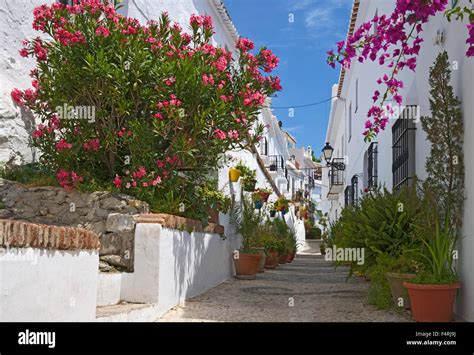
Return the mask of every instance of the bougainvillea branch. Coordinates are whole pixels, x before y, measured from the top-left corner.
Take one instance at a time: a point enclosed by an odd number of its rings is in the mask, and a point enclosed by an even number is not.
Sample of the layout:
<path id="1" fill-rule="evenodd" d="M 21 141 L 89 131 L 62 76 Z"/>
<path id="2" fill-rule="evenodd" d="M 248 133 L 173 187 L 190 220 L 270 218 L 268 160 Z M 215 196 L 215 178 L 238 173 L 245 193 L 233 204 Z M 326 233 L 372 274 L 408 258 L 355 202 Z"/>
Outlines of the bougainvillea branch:
<path id="1" fill-rule="evenodd" d="M 398 90 L 403 88 L 403 82 L 396 79 L 396 75 L 406 68 L 415 72 L 419 52 L 423 41 L 421 37 L 423 26 L 431 17 L 446 10 L 448 0 L 397 0 L 395 9 L 390 16 L 376 16 L 368 22 L 364 23 L 345 41 L 337 42 L 337 51 L 328 51 L 328 64 L 334 68 L 337 63 L 341 64 L 346 70 L 350 69 L 351 63 L 355 59 L 362 63 L 367 60 L 378 61 L 380 65 L 386 65 L 390 72 L 377 80 L 377 85 L 384 85 L 383 94 L 376 90 L 373 96 L 374 105 L 368 111 L 364 134 L 365 140 L 370 141 L 382 130 L 386 127 L 390 115 L 393 111 L 392 105 L 385 105 L 389 101 L 395 101 L 398 105 L 402 104 L 403 99 Z M 469 34 L 467 56 L 474 56 L 474 31 L 472 23 L 468 26 Z"/>

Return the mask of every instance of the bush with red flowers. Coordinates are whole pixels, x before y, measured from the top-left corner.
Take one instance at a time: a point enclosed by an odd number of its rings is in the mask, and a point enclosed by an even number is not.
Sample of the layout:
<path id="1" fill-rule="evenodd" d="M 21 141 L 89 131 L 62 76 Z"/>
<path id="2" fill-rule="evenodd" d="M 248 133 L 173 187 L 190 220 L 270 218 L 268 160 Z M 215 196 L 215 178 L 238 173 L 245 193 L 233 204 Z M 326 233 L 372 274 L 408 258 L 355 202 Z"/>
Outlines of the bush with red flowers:
<path id="1" fill-rule="evenodd" d="M 36 68 L 31 72 L 33 88 L 24 90 L 14 89 L 11 95 L 14 101 L 31 109 L 40 121 L 32 136 L 32 144 L 41 151 L 41 161 L 64 188 L 92 186 L 120 190 L 148 201 L 182 201 L 187 208 L 200 205 L 195 200 L 195 186 L 202 184 L 215 171 L 225 152 L 237 148 L 245 148 L 257 141 L 263 129 L 256 119 L 266 97 L 281 89 L 279 78 L 262 75 L 273 71 L 279 59 L 265 47 L 255 54 L 250 53 L 254 46 L 250 40 L 241 38 L 236 45 L 239 52 L 238 58 L 233 58 L 231 52 L 210 43 L 213 30 L 211 17 L 192 15 L 189 30 L 185 32 L 164 13 L 156 20 L 143 25 L 136 20 L 119 15 L 113 6 L 96 0 L 84 0 L 79 5 L 67 6 L 57 3 L 35 8 L 33 28 L 48 35 L 24 41 L 20 54 L 36 58 Z"/>

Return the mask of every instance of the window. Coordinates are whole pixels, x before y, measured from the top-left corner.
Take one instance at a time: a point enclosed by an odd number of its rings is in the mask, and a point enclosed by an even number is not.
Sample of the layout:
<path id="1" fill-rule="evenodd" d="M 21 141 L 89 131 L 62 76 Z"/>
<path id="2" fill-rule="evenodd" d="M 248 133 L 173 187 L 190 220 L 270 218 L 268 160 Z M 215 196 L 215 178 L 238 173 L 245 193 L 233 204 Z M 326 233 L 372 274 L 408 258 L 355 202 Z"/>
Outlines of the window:
<path id="1" fill-rule="evenodd" d="M 349 129 L 348 136 L 348 142 L 350 142 L 352 134 L 352 101 L 349 105 L 348 120 L 348 131 Z"/>
<path id="2" fill-rule="evenodd" d="M 395 122 L 392 128 L 392 164 L 393 186 L 393 190 L 400 190 L 402 186 L 406 186 L 409 185 L 415 172 L 415 129 L 416 131 L 414 120 L 416 118 L 417 106 L 407 106 L 403 111 L 400 118 Z"/>
<path id="3" fill-rule="evenodd" d="M 356 204 L 357 203 L 359 198 L 358 197 L 358 176 L 356 175 L 354 175 L 351 180 L 351 191 L 352 195 L 351 198 L 352 204 Z"/>
<path id="4" fill-rule="evenodd" d="M 260 147 L 260 154 L 265 156 L 268 155 L 268 141 L 266 137 L 263 137 L 260 141 L 259 145 Z"/>
<path id="5" fill-rule="evenodd" d="M 377 156 L 378 152 L 377 147 L 377 142 L 372 142 L 374 143 L 371 143 L 367 152 L 367 186 L 369 190 L 376 188 L 378 184 L 378 165 Z"/>
<path id="6" fill-rule="evenodd" d="M 356 79 L 355 88 L 355 109 L 354 113 L 357 113 L 358 107 L 358 79 Z"/>
<path id="7" fill-rule="evenodd" d="M 284 170 L 285 166 L 284 165 L 284 161 L 283 156 L 279 155 L 271 155 L 273 156 L 269 156 L 270 163 L 269 166 L 269 170 L 273 172 L 280 171 Z"/>
<path id="8" fill-rule="evenodd" d="M 352 190 L 352 186 L 350 185 L 346 187 L 344 191 L 345 207 L 347 207 L 353 204 L 352 195 L 353 195 Z"/>

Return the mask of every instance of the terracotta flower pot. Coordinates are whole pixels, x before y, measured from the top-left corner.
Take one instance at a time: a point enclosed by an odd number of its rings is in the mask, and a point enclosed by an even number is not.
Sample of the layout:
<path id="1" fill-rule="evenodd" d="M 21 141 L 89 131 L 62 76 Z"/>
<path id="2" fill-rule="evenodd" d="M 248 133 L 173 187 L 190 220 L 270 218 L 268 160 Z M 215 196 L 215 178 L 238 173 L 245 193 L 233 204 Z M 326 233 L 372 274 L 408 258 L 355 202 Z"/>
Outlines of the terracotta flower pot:
<path id="1" fill-rule="evenodd" d="M 279 261 L 278 259 L 279 264 L 286 264 L 287 254 L 283 254 L 285 255 L 279 255 Z"/>
<path id="2" fill-rule="evenodd" d="M 403 282 L 413 278 L 417 275 L 413 274 L 407 274 L 387 272 L 386 275 L 392 295 L 392 299 L 395 305 L 398 306 L 400 305 L 400 300 L 402 300 L 402 307 L 406 309 L 410 309 L 410 302 L 406 288 L 403 287 Z"/>
<path id="3" fill-rule="evenodd" d="M 295 259 L 296 253 L 297 252 L 292 252 L 291 255 L 291 261 L 293 261 Z"/>
<path id="4" fill-rule="evenodd" d="M 278 252 L 276 251 L 269 251 L 267 257 L 266 255 L 265 264 L 265 268 L 268 269 L 275 269 L 278 264 Z"/>
<path id="5" fill-rule="evenodd" d="M 286 256 L 286 261 L 287 263 L 291 263 L 292 259 L 292 254 L 290 251 Z"/>
<path id="6" fill-rule="evenodd" d="M 247 254 L 239 253 L 238 258 L 234 258 L 234 262 L 237 278 L 246 279 L 256 279 L 256 274 L 257 276 L 261 255 L 259 254 Z"/>
<path id="7" fill-rule="evenodd" d="M 241 171 L 238 169 L 234 168 L 230 168 L 229 171 L 229 178 L 231 182 L 237 182 L 241 174 Z"/>
<path id="8" fill-rule="evenodd" d="M 264 248 L 256 248 L 257 251 L 258 249 L 259 254 L 261 257 L 258 267 L 258 273 L 263 273 L 265 268 L 266 256 Z"/>
<path id="9" fill-rule="evenodd" d="M 462 286 L 458 283 L 452 284 L 443 284 L 439 285 L 435 284 L 416 284 L 404 281 L 403 286 L 407 288 L 411 306 L 413 319 L 419 322 L 449 322 L 453 320 L 453 308 L 457 289 L 458 289 Z"/>
<path id="10" fill-rule="evenodd" d="M 260 196 L 263 202 L 266 203 L 268 200 L 270 195 L 271 194 L 267 193 L 260 192 Z"/>

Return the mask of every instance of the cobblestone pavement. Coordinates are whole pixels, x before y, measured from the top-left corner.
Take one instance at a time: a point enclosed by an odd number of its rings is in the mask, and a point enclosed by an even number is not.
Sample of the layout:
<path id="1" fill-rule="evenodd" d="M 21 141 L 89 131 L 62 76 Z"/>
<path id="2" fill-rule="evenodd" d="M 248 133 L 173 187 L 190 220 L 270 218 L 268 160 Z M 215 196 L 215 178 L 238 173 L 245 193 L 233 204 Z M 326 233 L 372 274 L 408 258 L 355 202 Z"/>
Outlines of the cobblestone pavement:
<path id="1" fill-rule="evenodd" d="M 257 280 L 243 280 L 231 279 L 201 295 L 186 301 L 185 306 L 178 306 L 166 313 L 158 322 L 244 322 L 249 321 L 260 322 L 389 322 L 410 321 L 409 313 L 402 311 L 384 311 L 378 310 L 366 303 L 366 292 L 369 283 L 360 277 L 353 277 L 346 282 L 347 268 L 342 266 L 336 269 L 313 250 L 308 250 L 302 255 L 298 255 L 292 263 L 278 266 L 276 270 L 266 270 L 263 274 L 259 274 Z"/>

